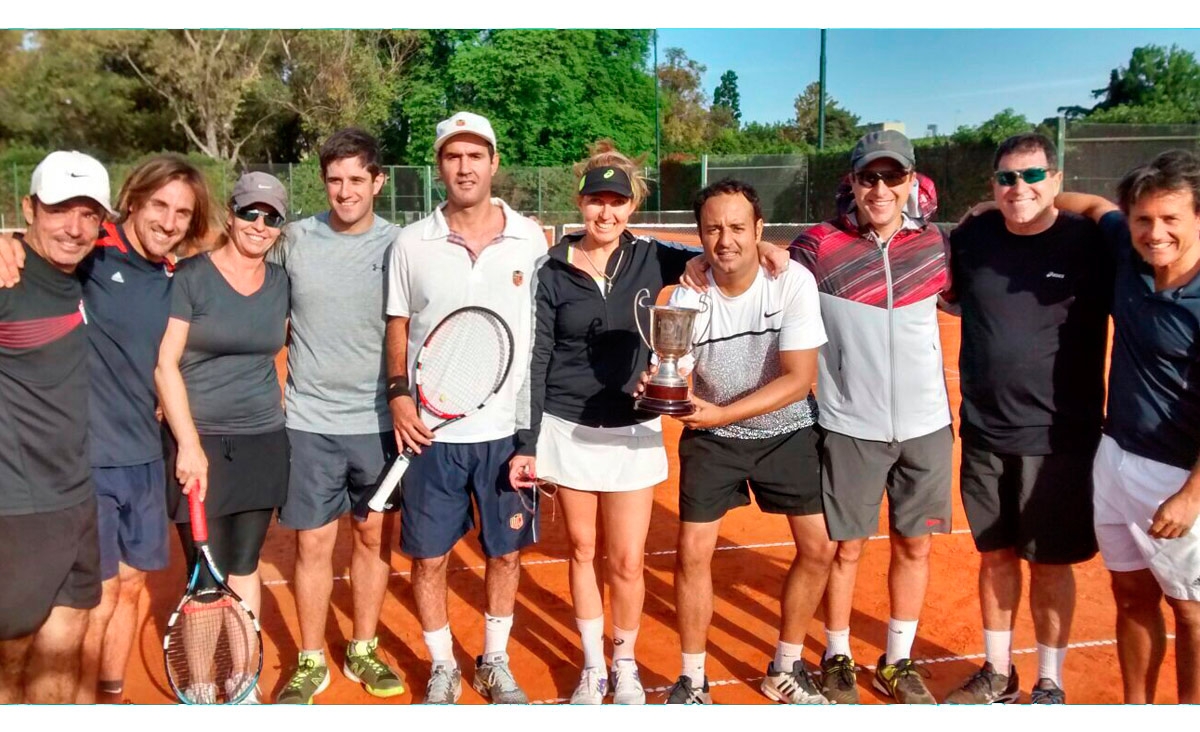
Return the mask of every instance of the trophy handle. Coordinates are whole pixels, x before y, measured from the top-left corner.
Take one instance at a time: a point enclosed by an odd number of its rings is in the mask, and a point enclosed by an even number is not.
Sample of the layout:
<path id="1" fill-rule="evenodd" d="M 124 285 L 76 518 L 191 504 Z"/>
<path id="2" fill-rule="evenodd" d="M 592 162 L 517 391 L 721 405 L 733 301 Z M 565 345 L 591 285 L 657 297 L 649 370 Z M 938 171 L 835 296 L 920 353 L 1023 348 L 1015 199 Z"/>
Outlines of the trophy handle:
<path id="1" fill-rule="evenodd" d="M 634 311 L 635 321 L 640 337 L 647 347 L 653 350 L 653 347 L 645 335 L 640 323 L 639 312 L 639 307 L 647 307 L 643 303 L 649 299 L 650 295 L 648 288 L 641 288 L 635 297 Z"/>
<path id="2" fill-rule="evenodd" d="M 709 314 L 705 327 L 699 339 L 693 339 L 691 346 L 688 352 L 689 354 L 694 351 L 699 342 L 703 342 L 711 330 L 712 321 L 711 306 L 710 296 L 706 292 L 701 294 L 699 300 L 700 306 L 698 310 L 699 315 Z"/>

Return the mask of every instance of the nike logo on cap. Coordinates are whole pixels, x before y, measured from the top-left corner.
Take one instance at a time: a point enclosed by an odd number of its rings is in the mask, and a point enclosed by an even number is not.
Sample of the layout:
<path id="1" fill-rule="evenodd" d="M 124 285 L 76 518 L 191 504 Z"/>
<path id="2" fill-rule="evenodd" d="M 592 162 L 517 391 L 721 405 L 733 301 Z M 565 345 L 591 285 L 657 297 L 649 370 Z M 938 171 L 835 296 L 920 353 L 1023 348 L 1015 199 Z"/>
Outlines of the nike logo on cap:
<path id="1" fill-rule="evenodd" d="M 73 178 L 83 178 L 88 177 L 87 174 L 82 174 L 71 172 L 69 172 L 68 175 Z"/>
<path id="2" fill-rule="evenodd" d="M 258 183 L 257 188 L 267 190 L 271 189 L 272 187 L 268 185 L 259 184 Z"/>

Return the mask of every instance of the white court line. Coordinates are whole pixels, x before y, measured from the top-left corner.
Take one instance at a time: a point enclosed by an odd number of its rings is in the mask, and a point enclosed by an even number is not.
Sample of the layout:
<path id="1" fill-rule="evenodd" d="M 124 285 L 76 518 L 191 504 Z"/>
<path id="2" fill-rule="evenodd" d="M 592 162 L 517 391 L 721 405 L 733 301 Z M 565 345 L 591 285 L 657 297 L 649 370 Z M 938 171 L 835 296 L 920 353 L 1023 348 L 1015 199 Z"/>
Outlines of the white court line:
<path id="1" fill-rule="evenodd" d="M 716 547 L 716 551 L 730 551 L 789 547 L 794 546 L 794 542 L 789 541 L 740 545 L 736 544 Z M 545 565 L 566 564 L 570 560 L 564 559 L 545 559 L 539 560 L 522 561 L 520 566 L 525 567 Z M 485 564 L 451 568 L 449 571 L 455 572 L 462 571 L 478 572 L 487 569 Z M 291 581 L 283 578 L 261 582 L 265 586 L 271 586 L 290 585 Z M 669 556 L 677 554 L 677 549 L 647 552 L 645 556 Z M 409 576 L 412 572 L 395 570 L 390 573 L 390 577 Z M 876 535 L 867 538 L 871 541 L 884 540 L 890 539 L 889 535 Z M 349 574 L 334 576 L 334 581 L 349 581 Z M 951 530 L 950 534 L 970 534 L 970 529 Z"/>
<path id="2" fill-rule="evenodd" d="M 961 655 L 927 659 L 914 659 L 915 663 L 921 665 L 928 665 L 982 659 L 987 655 L 983 653 Z M 1117 645 L 1115 639 L 1098 640 L 1069 643 L 1067 649 L 1105 647 Z M 754 677 L 743 680 L 739 679 L 723 679 L 717 680 L 709 679 L 709 687 L 726 686 L 741 684 L 749 685 L 755 682 L 761 681 L 763 677 Z M 1013 655 L 1036 654 L 1037 648 L 1028 648 L 1014 649 L 1009 652 Z M 560 704 L 570 701 L 566 698 L 533 701 L 534 704 Z M 661 693 L 669 692 L 670 686 L 645 688 L 646 694 Z M 860 665 L 860 669 L 871 672 L 875 671 L 875 665 Z M 1168 634 L 1167 639 L 1175 639 L 1174 634 Z"/>

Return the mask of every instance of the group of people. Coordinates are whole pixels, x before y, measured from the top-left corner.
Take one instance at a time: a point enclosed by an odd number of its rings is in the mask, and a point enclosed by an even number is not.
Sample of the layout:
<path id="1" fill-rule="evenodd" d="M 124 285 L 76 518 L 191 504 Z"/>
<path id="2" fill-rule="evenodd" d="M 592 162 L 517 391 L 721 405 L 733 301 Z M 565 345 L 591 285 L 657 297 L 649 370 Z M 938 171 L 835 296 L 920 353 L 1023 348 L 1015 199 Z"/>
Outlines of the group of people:
<path id="1" fill-rule="evenodd" d="M 256 614 L 260 607 L 259 555 L 273 516 L 296 533 L 295 594 L 301 650 L 275 702 L 308 704 L 331 683 L 325 644 L 339 519 L 371 494 L 400 448 L 416 452 L 400 490 L 400 550 L 413 559 L 413 595 L 431 666 L 424 702 L 455 703 L 462 690 L 447 606 L 448 554 L 476 524 L 485 558 L 484 640 L 471 685 L 492 703 L 527 703 L 507 657 L 523 549 L 537 540 L 539 487 L 552 486 L 566 522 L 571 597 L 584 655 L 572 703 L 646 703 L 635 652 L 644 600 L 644 552 L 656 487 L 668 477 L 661 419 L 634 406 L 656 366 L 638 331 L 637 293 L 675 286 L 669 304 L 697 310 L 689 357 L 694 410 L 680 419 L 679 535 L 674 587 L 682 666 L 667 703 L 710 703 L 705 642 L 714 607 L 711 564 L 723 515 L 754 500 L 764 512 L 785 515 L 797 549 L 781 587 L 779 639 L 760 686 L 767 698 L 794 704 L 857 703 L 859 690 L 849 631 L 857 567 L 887 495 L 890 545 L 888 638 L 871 683 L 898 703 L 935 703 L 912 651 L 929 576 L 931 535 L 950 531 L 953 437 L 937 320 L 939 308 L 962 316 L 961 493 L 980 560 L 985 663 L 943 701 L 954 703 L 1016 702 L 1021 692 L 1010 648 L 1025 561 L 1039 651 L 1032 703 L 1064 703 L 1063 667 L 1075 602 L 1073 565 L 1102 552 L 1116 597 L 1118 654 L 1127 702 L 1152 702 L 1166 643 L 1162 598 L 1174 609 L 1179 701 L 1200 702 L 1200 391 L 1190 376 L 1200 333 L 1200 160 L 1188 152 L 1166 152 L 1122 180 L 1117 208 L 1102 197 L 1063 193 L 1053 143 L 1033 133 L 1007 139 L 995 153 L 992 203 L 979 206 L 947 237 L 932 221 L 937 197 L 907 138 L 894 131 L 869 132 L 854 148 L 835 219 L 808 229 L 787 248 L 762 243 L 763 213 L 754 187 L 732 179 L 705 186 L 693 203 L 702 252 L 633 234 L 628 224 L 648 191 L 637 162 L 601 141 L 576 169 L 583 229 L 547 249 L 541 227 L 490 194 L 500 158 L 490 121 L 463 111 L 438 124 L 434 149 L 447 200 L 426 218 L 401 229 L 373 214 L 373 199 L 385 183 L 377 141 L 354 127 L 332 134 L 318 153 L 330 210 L 289 224 L 286 187 L 267 173 L 243 174 L 219 213 L 202 174 L 179 156 L 156 155 L 132 171 L 112 208 L 104 166 L 80 152 L 53 152 L 36 168 L 24 206 L 26 233 L 0 245 L 0 702 L 86 702 L 120 694 L 146 573 L 167 566 L 169 522 L 193 560 L 186 493 L 200 491 L 215 561 Z M 491 308 L 511 326 L 517 358 L 501 390 L 479 412 L 435 432 L 417 408 L 410 379 L 420 345 L 445 315 L 467 305 Z M 405 680 L 378 652 L 377 628 L 391 564 L 381 512 L 351 526 L 352 627 L 341 672 L 379 698 L 405 693 Z M 822 606 L 826 640 L 818 670 L 804 661 L 804 634 Z M 601 534 L 611 611 L 611 664 L 596 559 Z M 1104 375 L 1110 313 L 1115 324 L 1106 416 Z M 281 401 L 274 357 L 287 345 L 288 374 Z"/>

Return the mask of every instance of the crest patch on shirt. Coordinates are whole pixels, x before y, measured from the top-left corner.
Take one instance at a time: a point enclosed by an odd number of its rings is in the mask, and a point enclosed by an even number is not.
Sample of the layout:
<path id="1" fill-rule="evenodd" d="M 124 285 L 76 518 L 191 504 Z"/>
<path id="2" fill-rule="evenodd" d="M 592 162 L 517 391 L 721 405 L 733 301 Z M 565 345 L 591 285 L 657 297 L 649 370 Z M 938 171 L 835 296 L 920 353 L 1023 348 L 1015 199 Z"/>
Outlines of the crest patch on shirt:
<path id="1" fill-rule="evenodd" d="M 524 275 L 523 271 L 516 270 L 512 274 L 512 281 L 515 286 L 521 286 L 524 280 Z"/>

